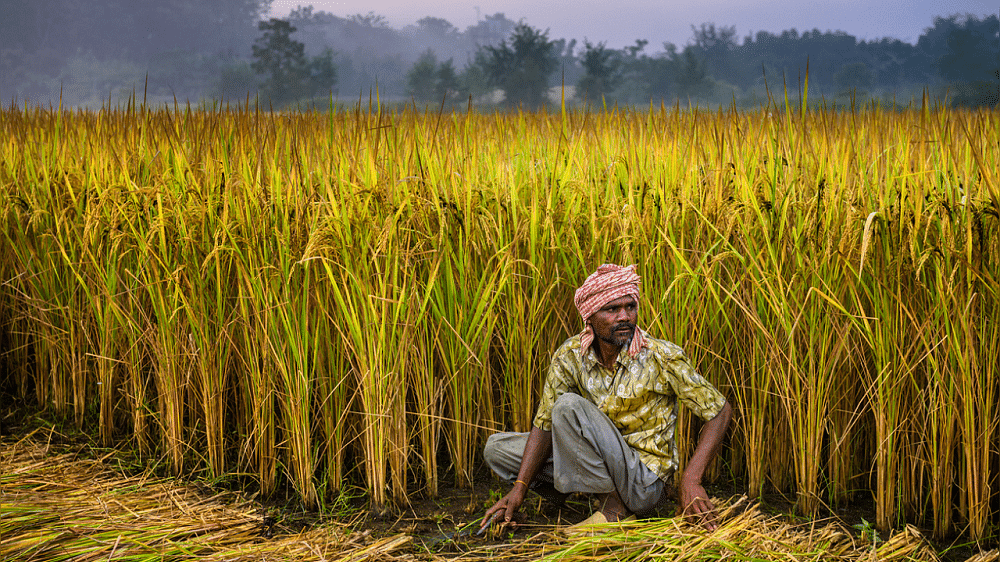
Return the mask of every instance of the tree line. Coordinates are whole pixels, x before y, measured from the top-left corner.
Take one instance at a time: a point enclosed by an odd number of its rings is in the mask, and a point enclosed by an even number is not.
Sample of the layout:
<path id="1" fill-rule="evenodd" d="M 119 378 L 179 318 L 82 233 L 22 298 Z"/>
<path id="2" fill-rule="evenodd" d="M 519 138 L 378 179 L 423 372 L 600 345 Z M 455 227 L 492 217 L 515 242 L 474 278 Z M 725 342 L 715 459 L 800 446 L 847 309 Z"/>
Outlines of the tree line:
<path id="1" fill-rule="evenodd" d="M 559 59 L 557 46 L 543 33 L 523 23 L 515 27 L 510 38 L 495 46 L 482 46 L 459 79 L 449 78 L 449 88 L 431 78 L 446 65 L 451 76 L 451 61 L 436 63 L 434 52 L 427 51 L 408 73 L 408 94 L 423 101 L 441 100 L 446 91 L 471 95 L 486 86 L 503 90 L 507 104 L 534 107 L 544 104 L 541 92 L 560 83 L 553 79 L 555 69 L 563 68 L 561 84 L 574 86 L 577 99 L 599 104 L 615 103 L 640 104 L 658 100 L 747 100 L 765 94 L 769 89 L 800 88 L 808 74 L 810 92 L 831 101 L 865 99 L 880 94 L 888 98 L 904 92 L 918 92 L 929 87 L 946 94 L 953 105 L 996 107 L 1000 96 L 1000 25 L 997 17 L 954 16 L 936 18 L 915 45 L 891 38 L 863 42 L 844 32 L 797 31 L 793 29 L 778 34 L 762 31 L 738 41 L 735 28 L 706 23 L 692 29 L 692 40 L 681 48 L 666 42 L 660 52 L 650 53 L 648 41 L 641 40 L 621 50 L 587 41 L 570 62 L 575 71 L 574 81 L 566 82 L 566 57 Z"/>
<path id="2" fill-rule="evenodd" d="M 652 101 L 756 104 L 787 85 L 793 94 L 808 70 L 810 97 L 837 101 L 916 96 L 926 89 L 959 105 L 995 107 L 1000 96 L 1000 27 L 997 16 L 956 15 L 936 17 L 914 44 L 891 38 L 865 41 L 841 31 L 761 31 L 739 38 L 735 27 L 705 23 L 694 27 L 686 45 L 651 45 L 645 38 L 618 50 L 603 43 L 550 38 L 548 31 L 510 20 L 502 13 L 487 15 L 462 31 L 443 18 L 427 17 L 401 29 L 391 28 L 384 17 L 374 13 L 342 17 L 308 7 L 297 8 L 287 18 L 263 20 L 271 0 L 164 0 L 151 7 L 125 1 L 14 0 L 0 23 L 0 97 L 40 101 L 67 92 L 71 102 L 99 100 L 138 88 L 159 99 L 243 99 L 261 97 L 274 105 L 331 96 L 344 101 L 361 98 L 377 88 L 382 99 L 460 106 L 469 103 L 535 108 L 551 103 L 565 90 L 572 103 L 609 104 L 647 104 Z"/>

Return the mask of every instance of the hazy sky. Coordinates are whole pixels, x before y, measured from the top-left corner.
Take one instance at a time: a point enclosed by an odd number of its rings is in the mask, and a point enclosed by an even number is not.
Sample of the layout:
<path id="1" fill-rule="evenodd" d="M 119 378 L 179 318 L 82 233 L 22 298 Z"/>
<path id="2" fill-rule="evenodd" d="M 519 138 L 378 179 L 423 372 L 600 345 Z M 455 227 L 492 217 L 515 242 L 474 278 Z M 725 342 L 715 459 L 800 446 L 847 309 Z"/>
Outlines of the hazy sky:
<path id="1" fill-rule="evenodd" d="M 475 23 L 477 16 L 501 12 L 514 22 L 522 19 L 536 28 L 549 29 L 549 39 L 588 39 L 592 42 L 606 41 L 609 47 L 621 48 L 641 38 L 650 40 L 647 52 L 658 51 L 665 40 L 681 46 L 691 38 L 691 26 L 710 21 L 718 25 L 735 25 L 740 41 L 749 33 L 763 30 L 774 32 L 795 28 L 801 32 L 807 30 L 842 30 L 861 39 L 875 39 L 887 36 L 914 43 L 925 27 L 931 26 L 934 16 L 944 16 L 956 13 L 970 13 L 979 17 L 1000 12 L 996 0 L 821 0 L 817 2 L 798 0 L 775 0 L 767 3 L 750 0 L 682 0 L 671 2 L 648 0 L 625 2 L 610 0 L 578 0 L 574 2 L 542 2 L 527 0 L 431 0 L 427 3 L 408 0 L 273 0 L 271 16 L 283 17 L 298 5 L 309 5 L 341 17 L 373 11 L 385 16 L 392 27 L 400 28 L 426 16 L 445 18 L 461 30 Z"/>

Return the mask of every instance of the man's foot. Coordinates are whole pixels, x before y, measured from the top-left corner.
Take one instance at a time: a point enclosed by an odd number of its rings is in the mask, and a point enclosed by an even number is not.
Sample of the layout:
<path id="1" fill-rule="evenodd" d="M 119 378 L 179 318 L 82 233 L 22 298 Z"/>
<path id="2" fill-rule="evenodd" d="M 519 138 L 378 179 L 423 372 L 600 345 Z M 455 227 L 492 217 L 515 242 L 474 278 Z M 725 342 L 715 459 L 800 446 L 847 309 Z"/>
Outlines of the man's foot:
<path id="1" fill-rule="evenodd" d="M 623 503 L 617 491 L 605 495 L 600 512 L 608 523 L 627 519 L 628 517 L 635 518 L 631 512 Z"/>
<path id="2" fill-rule="evenodd" d="M 577 536 L 593 536 L 608 530 L 594 527 L 598 525 L 617 522 L 625 522 L 635 520 L 636 516 L 630 512 L 621 500 L 617 492 L 612 492 L 604 496 L 601 508 L 585 520 L 566 528 L 566 534 Z"/>
<path id="3" fill-rule="evenodd" d="M 564 533 L 570 536 L 595 536 L 610 530 L 610 527 L 600 527 L 609 523 L 634 521 L 636 519 L 635 515 L 631 514 L 621 518 L 610 521 L 602 511 L 597 511 L 585 520 L 565 528 Z"/>

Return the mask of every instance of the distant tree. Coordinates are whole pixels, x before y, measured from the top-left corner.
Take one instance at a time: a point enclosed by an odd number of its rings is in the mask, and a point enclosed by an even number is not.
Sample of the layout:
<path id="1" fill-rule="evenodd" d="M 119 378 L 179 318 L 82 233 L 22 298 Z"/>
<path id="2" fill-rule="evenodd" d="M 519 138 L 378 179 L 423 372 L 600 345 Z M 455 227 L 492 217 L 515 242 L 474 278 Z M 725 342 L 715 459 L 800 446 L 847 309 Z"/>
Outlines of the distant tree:
<path id="1" fill-rule="evenodd" d="M 254 62 L 250 65 L 256 73 L 262 76 L 261 93 L 274 102 L 281 103 L 318 95 L 330 91 L 336 81 L 336 72 L 332 59 L 332 51 L 328 49 L 323 54 L 309 60 L 305 55 L 303 44 L 291 38 L 291 34 L 297 29 L 287 21 L 273 18 L 267 22 L 260 22 L 258 27 L 263 33 L 252 46 Z"/>
<path id="2" fill-rule="evenodd" d="M 981 107 L 996 107 L 1000 101 L 1000 21 L 995 15 L 982 20 L 969 16 L 959 25 L 950 30 L 947 36 L 945 53 L 936 61 L 941 76 L 953 86 L 952 104 L 959 105 Z"/>
<path id="3" fill-rule="evenodd" d="M 693 37 L 693 45 L 706 54 L 725 53 L 734 50 L 737 46 L 736 39 L 736 30 L 735 26 L 722 26 L 716 27 L 715 23 L 708 22 L 700 24 L 700 27 L 691 26 Z"/>
<path id="4" fill-rule="evenodd" d="M 963 24 L 950 29 L 948 33 L 944 52 L 937 60 L 937 66 L 942 77 L 951 82 L 970 82 L 991 79 L 1000 62 L 1000 23 L 997 16 L 991 16 L 983 21 L 973 17 L 967 17 Z"/>
<path id="5" fill-rule="evenodd" d="M 550 81 L 550 86 L 559 86 L 577 84 L 583 75 L 583 70 L 579 63 L 579 60 L 576 54 L 577 39 L 558 39 L 553 41 L 553 51 L 557 58 L 556 67 L 557 71 Z"/>
<path id="6" fill-rule="evenodd" d="M 321 54 L 311 58 L 308 67 L 308 77 L 309 97 L 313 97 L 327 95 L 332 92 L 337 82 L 337 71 L 333 61 L 333 50 L 327 47 Z"/>
<path id="7" fill-rule="evenodd" d="M 218 82 L 213 95 L 225 101 L 232 102 L 238 102 L 245 100 L 247 96 L 254 96 L 258 88 L 255 72 L 247 62 L 239 62 L 222 68 L 219 73 Z"/>
<path id="8" fill-rule="evenodd" d="M 468 27 L 465 33 L 473 45 L 480 47 L 486 45 L 495 45 L 507 38 L 517 25 L 517 23 L 507 19 L 503 13 L 497 13 L 492 15 L 487 15 L 481 20 L 474 25 Z"/>
<path id="9" fill-rule="evenodd" d="M 287 20 L 297 31 L 300 35 L 309 27 L 334 25 L 349 21 L 324 11 L 316 11 L 312 5 L 304 6 L 300 5 L 289 13 Z"/>
<path id="10" fill-rule="evenodd" d="M 677 96 L 678 61 L 680 56 L 675 45 L 666 41 L 663 45 L 665 52 L 660 56 L 641 55 L 636 62 L 641 78 L 641 82 L 644 86 L 644 97 L 638 101 L 645 103 L 651 100 L 662 100 L 666 98 Z"/>
<path id="11" fill-rule="evenodd" d="M 431 49 L 427 49 L 412 66 L 407 74 L 407 94 L 417 101 L 439 103 L 456 101 L 461 90 L 460 81 L 451 59 L 439 64 L 435 54 Z"/>
<path id="12" fill-rule="evenodd" d="M 553 42 L 548 39 L 548 31 L 543 32 L 522 23 L 515 27 L 509 43 L 505 40 L 497 46 L 486 45 L 480 48 L 483 55 L 480 60 L 491 83 L 504 91 L 506 105 L 513 107 L 523 105 L 532 109 L 540 107 L 545 104 L 545 97 L 548 87 L 548 78 L 558 65 Z"/>
<path id="13" fill-rule="evenodd" d="M 594 104 L 601 103 L 604 98 L 617 88 L 621 82 L 621 59 L 620 52 L 606 48 L 604 41 L 595 45 L 585 40 L 581 63 L 585 72 L 578 84 L 578 95 Z"/>
<path id="14" fill-rule="evenodd" d="M 269 8 L 270 0 L 159 0 L 155 2 L 134 2 L 119 0 L 4 0 L 0 6 L 0 51 L 18 48 L 30 53 L 51 49 L 60 54 L 64 61 L 79 52 L 88 52 L 101 60 L 110 58 L 146 61 L 150 55 L 167 51 L 184 50 L 213 55 L 222 52 L 241 52 L 249 46 L 247 37 L 251 36 L 258 20 Z"/>
<path id="15" fill-rule="evenodd" d="M 645 39 L 637 39 L 634 45 L 629 46 L 624 49 L 626 56 L 632 59 L 638 58 L 644 50 L 649 41 Z"/>
<path id="16" fill-rule="evenodd" d="M 487 58 L 484 50 L 478 50 L 458 76 L 458 80 L 460 87 L 460 91 L 476 100 L 480 100 L 490 95 L 494 91 L 494 87 L 487 72 Z"/>
<path id="17" fill-rule="evenodd" d="M 417 30 L 429 37 L 441 41 L 452 41 L 456 39 L 459 34 L 459 30 L 455 26 L 445 19 L 432 17 L 424 17 L 416 22 Z"/>
<path id="18" fill-rule="evenodd" d="M 925 28 L 923 33 L 918 37 L 917 44 L 918 49 L 923 53 L 931 64 L 934 66 L 947 51 L 948 38 L 954 30 L 961 29 L 962 25 L 957 15 L 953 15 L 949 17 L 934 17 L 932 26 Z"/>
<path id="19" fill-rule="evenodd" d="M 921 55 L 915 45 L 897 39 L 883 38 L 877 40 L 863 41 L 858 44 L 858 50 L 860 55 L 875 75 L 874 86 L 886 89 L 892 89 L 899 86 L 903 83 L 926 83 L 928 70 L 927 65 L 917 66 L 917 62 Z"/>
<path id="20" fill-rule="evenodd" d="M 692 46 L 696 55 L 704 61 L 706 73 L 712 78 L 723 79 L 733 82 L 744 82 L 743 73 L 745 69 L 740 66 L 736 57 L 739 45 L 736 40 L 736 26 L 717 26 L 713 23 L 702 23 L 700 27 L 691 26 L 692 30 Z"/>
<path id="21" fill-rule="evenodd" d="M 307 61 L 304 52 L 304 45 L 292 39 L 291 34 L 297 29 L 285 20 L 273 18 L 268 22 L 259 22 L 258 29 L 263 32 L 252 47 L 254 61 L 251 66 L 256 73 L 263 76 L 262 92 L 273 101 L 282 102 L 301 97 L 304 93 Z"/>
<path id="22" fill-rule="evenodd" d="M 669 57 L 677 50 L 670 42 L 664 45 L 668 52 L 668 57 L 658 56 L 650 56 L 644 53 L 649 40 L 639 39 L 634 44 L 626 47 L 621 52 L 621 80 L 613 95 L 616 102 L 644 104 L 653 99 L 663 99 L 669 95 L 673 87 L 673 65 Z"/>
<path id="23" fill-rule="evenodd" d="M 451 58 L 439 65 L 436 75 L 435 94 L 435 100 L 439 101 L 442 100 L 455 100 L 461 93 L 462 89 Z"/>
<path id="24" fill-rule="evenodd" d="M 363 27 L 383 29 L 389 28 L 388 22 L 387 18 L 383 15 L 378 14 L 373 11 L 370 11 L 366 14 L 356 14 L 349 17 L 349 20 Z"/>
<path id="25" fill-rule="evenodd" d="M 679 55 L 674 56 L 673 61 L 676 74 L 677 94 L 680 99 L 705 97 L 710 96 L 713 90 L 713 84 L 708 77 L 705 60 L 698 56 L 694 47 L 687 45 Z"/>
<path id="26" fill-rule="evenodd" d="M 427 49 L 412 66 L 407 74 L 407 94 L 418 101 L 433 101 L 436 94 L 436 88 L 438 65 L 436 56 L 431 49 Z"/>
<path id="27" fill-rule="evenodd" d="M 859 97 L 867 95 L 875 80 L 875 76 L 871 69 L 863 62 L 854 62 L 842 66 L 836 73 L 833 78 L 835 84 L 838 90 L 838 95 L 851 95 Z"/>

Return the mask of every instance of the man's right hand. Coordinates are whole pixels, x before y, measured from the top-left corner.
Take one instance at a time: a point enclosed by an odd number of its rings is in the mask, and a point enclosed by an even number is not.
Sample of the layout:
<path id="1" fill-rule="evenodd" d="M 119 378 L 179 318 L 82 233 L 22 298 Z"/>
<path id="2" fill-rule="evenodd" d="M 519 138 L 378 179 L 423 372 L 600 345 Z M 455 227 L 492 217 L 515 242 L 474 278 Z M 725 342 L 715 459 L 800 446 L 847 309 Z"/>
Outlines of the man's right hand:
<path id="1" fill-rule="evenodd" d="M 520 482 L 515 483 L 511 491 L 498 501 L 485 513 L 479 533 L 483 532 L 492 524 L 499 523 L 501 530 L 509 525 L 513 527 L 518 524 L 513 518 L 513 516 L 523 502 L 527 491 L 527 486 Z"/>

